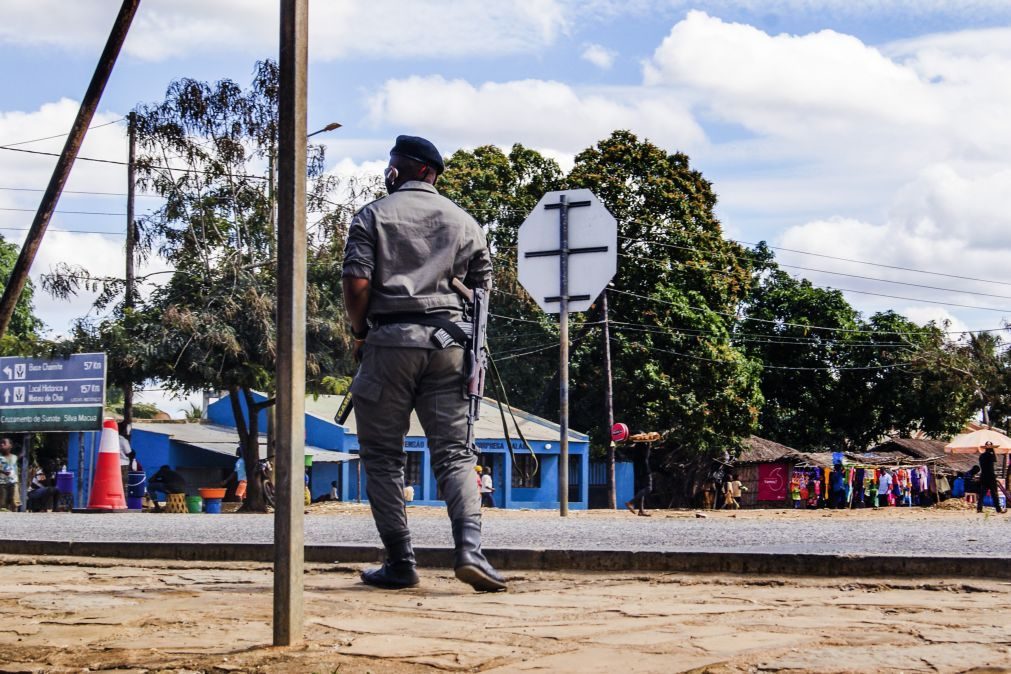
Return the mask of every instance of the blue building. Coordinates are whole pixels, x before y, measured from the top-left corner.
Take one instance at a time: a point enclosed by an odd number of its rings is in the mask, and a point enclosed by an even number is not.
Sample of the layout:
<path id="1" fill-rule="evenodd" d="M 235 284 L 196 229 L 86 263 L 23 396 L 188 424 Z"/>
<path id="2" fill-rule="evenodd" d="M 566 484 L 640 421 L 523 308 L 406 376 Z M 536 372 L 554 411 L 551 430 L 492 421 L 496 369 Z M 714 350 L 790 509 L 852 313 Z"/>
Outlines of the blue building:
<path id="1" fill-rule="evenodd" d="M 482 453 L 478 462 L 490 471 L 496 488 L 492 498 L 499 508 L 558 509 L 559 425 L 514 408 L 512 413 L 532 449 L 532 454 L 517 438 L 510 416 L 511 453 L 503 431 L 497 402 L 485 398 L 476 428 L 476 442 Z M 149 477 L 163 465 L 170 465 L 184 475 L 192 488 L 219 484 L 233 469 L 238 438 L 230 399 L 226 396 L 209 405 L 205 423 L 141 422 L 134 425 L 131 444 Z M 357 458 L 359 447 L 354 413 L 344 427 L 332 420 L 341 400 L 340 396 L 306 396 L 306 419 L 307 468 L 313 499 L 328 492 L 335 481 L 342 501 L 366 500 L 366 477 Z M 427 443 L 419 420 L 413 415 L 404 445 L 407 455 L 405 483 L 414 489 L 413 503 L 423 505 L 444 505 L 437 487 Z M 590 471 L 588 436 L 570 430 L 569 439 L 569 508 L 586 509 L 589 505 Z M 97 451 L 98 433 L 84 433 L 85 485 L 91 482 L 88 468 L 91 456 Z M 82 453 L 75 434 L 71 436 L 69 470 L 76 470 Z M 266 411 L 259 418 L 259 428 L 266 429 Z M 266 438 L 261 436 L 261 455 L 265 456 Z M 265 398 L 260 394 L 253 394 L 257 402 Z M 246 403 L 239 401 L 244 413 Z"/>

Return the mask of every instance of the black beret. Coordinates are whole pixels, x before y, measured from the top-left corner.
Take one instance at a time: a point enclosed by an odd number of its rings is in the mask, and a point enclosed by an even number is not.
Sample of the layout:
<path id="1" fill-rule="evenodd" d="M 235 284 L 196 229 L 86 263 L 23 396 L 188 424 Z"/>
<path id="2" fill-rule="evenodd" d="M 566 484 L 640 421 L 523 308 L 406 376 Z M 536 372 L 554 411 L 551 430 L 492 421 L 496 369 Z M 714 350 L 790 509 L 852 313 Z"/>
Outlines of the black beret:
<path id="1" fill-rule="evenodd" d="M 437 174 L 441 174 L 445 169 L 443 158 L 433 143 L 421 137 L 404 135 L 399 135 L 394 146 L 390 151 L 390 155 L 400 155 L 418 161 L 435 169 Z"/>

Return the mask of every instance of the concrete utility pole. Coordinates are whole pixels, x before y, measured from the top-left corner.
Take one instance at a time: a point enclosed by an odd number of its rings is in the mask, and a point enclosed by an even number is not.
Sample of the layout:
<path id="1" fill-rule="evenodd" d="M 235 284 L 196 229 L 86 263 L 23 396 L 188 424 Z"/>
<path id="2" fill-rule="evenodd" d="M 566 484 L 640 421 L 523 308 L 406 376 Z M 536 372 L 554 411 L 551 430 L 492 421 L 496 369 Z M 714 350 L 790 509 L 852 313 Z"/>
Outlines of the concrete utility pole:
<path id="1" fill-rule="evenodd" d="M 277 300 L 276 507 L 274 519 L 274 587 L 273 642 L 275 646 L 289 646 L 303 638 L 303 581 L 304 547 L 303 515 L 305 422 L 304 417 L 305 376 L 306 276 L 307 247 L 305 206 L 306 176 L 308 0 L 280 0 L 280 11 L 278 181 Z"/>
<path id="2" fill-rule="evenodd" d="M 32 264 L 84 139 L 140 2 L 140 0 L 123 0 L 121 7 L 72 127 L 14 267 L 0 301 L 0 337 L 6 334 L 17 303 L 27 282 Z"/>
<path id="3" fill-rule="evenodd" d="M 126 310 L 134 309 L 136 296 L 136 283 L 134 262 L 135 258 L 136 229 L 135 224 L 135 185 L 136 125 L 136 113 L 130 112 L 128 116 L 128 146 L 126 225 L 126 239 L 125 250 L 126 258 L 124 304 Z M 128 438 L 132 432 L 133 406 L 133 387 L 134 381 L 125 381 L 123 416 Z"/>
<path id="4" fill-rule="evenodd" d="M 608 438 L 614 425 L 612 371 L 609 328 L 609 315 L 607 299 L 607 289 L 605 288 L 601 295 L 603 318 L 603 329 L 605 364 L 606 390 L 607 434 Z M 609 440 L 607 455 L 607 479 L 608 507 L 612 510 L 616 508 L 615 460 L 615 443 Z"/>

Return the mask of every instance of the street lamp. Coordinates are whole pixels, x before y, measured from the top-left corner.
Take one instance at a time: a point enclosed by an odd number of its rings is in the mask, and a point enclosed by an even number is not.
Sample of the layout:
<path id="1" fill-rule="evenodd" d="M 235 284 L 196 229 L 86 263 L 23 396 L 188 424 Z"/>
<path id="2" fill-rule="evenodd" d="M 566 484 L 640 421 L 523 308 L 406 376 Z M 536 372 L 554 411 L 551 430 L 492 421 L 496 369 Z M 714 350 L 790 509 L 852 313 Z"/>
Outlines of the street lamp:
<path id="1" fill-rule="evenodd" d="M 315 135 L 326 132 L 332 131 L 342 126 L 342 124 L 337 122 L 331 122 L 322 128 L 309 134 L 305 137 L 309 138 Z"/>

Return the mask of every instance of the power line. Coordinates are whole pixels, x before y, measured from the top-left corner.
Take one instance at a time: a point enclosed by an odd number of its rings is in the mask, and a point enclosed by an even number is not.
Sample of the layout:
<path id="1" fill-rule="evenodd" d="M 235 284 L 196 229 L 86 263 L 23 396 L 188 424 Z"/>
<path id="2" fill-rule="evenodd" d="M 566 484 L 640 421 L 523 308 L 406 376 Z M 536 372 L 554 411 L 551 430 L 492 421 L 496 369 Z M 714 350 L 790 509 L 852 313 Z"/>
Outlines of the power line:
<path id="1" fill-rule="evenodd" d="M 218 175 L 216 172 L 199 169 L 166 166 L 153 164 L 144 164 L 143 167 L 168 171 L 174 171 L 184 173 L 195 173 L 207 175 Z M 35 155 L 57 157 L 62 156 L 58 153 L 47 152 L 7 146 L 0 146 L 0 150 L 4 150 Z M 114 165 L 125 166 L 129 163 L 124 161 L 78 156 L 75 160 Z M 268 177 L 251 174 L 232 174 L 224 173 L 220 177 L 232 177 L 262 180 L 268 180 Z"/>
<path id="2" fill-rule="evenodd" d="M 966 294 L 1005 299 L 1011 299 L 1011 296 L 986 293 L 974 291 L 928 285 L 868 276 L 789 264 L 775 260 L 774 262 L 777 266 L 814 272 L 893 284 L 950 292 L 960 294 Z M 630 242 L 708 254 L 714 252 L 701 249 L 695 247 L 633 239 L 626 237 L 618 237 Z M 906 270 L 924 274 L 930 274 L 1001 285 L 1011 285 L 1011 283 L 999 281 L 987 281 L 980 279 L 920 270 Z M 742 258 L 733 254 L 728 254 L 732 259 L 739 260 Z M 888 266 L 865 262 L 863 264 L 878 266 Z M 813 253 L 804 253 L 806 254 L 817 255 Z"/>
<path id="3" fill-rule="evenodd" d="M 609 292 L 630 296 L 665 305 L 712 313 L 729 317 L 741 322 L 752 321 L 788 327 L 796 327 L 811 330 L 822 330 L 846 333 L 867 333 L 866 329 L 845 328 L 813 325 L 746 316 L 741 316 L 727 312 L 723 312 L 708 308 L 677 304 L 635 293 L 610 288 Z M 991 329 L 968 331 L 944 331 L 940 334 L 951 335 L 958 335 L 1002 331 L 1009 328 L 995 328 Z M 902 335 L 917 335 L 922 333 L 917 332 L 875 331 L 879 334 Z"/>
<path id="4" fill-rule="evenodd" d="M 843 261 L 897 270 L 945 277 L 993 284 L 1011 286 L 1011 282 L 1006 282 L 967 276 L 931 271 L 867 261 L 856 259 L 836 256 L 770 245 L 766 244 L 770 249 L 779 250 Z M 740 241 L 736 243 L 747 246 L 757 246 L 758 244 Z"/>
<path id="5" fill-rule="evenodd" d="M 126 236 L 125 232 L 104 231 L 88 230 L 53 229 L 48 229 L 49 232 L 81 234 L 97 234 L 113 236 Z M 9 231 L 28 231 L 29 228 L 3 227 L 0 227 L 0 230 Z"/>
<path id="6" fill-rule="evenodd" d="M 11 143 L 4 143 L 3 146 L 8 147 L 34 143 L 48 140 L 67 137 L 68 133 L 63 133 L 45 137 Z M 103 124 L 88 127 L 88 130 L 91 131 L 124 121 L 125 117 L 120 118 Z"/>
<path id="7" fill-rule="evenodd" d="M 915 364 L 911 362 L 903 362 L 894 364 L 878 366 L 836 367 L 832 366 L 820 367 L 790 366 L 775 366 L 758 363 L 764 369 L 803 371 L 866 371 L 898 368 Z M 653 347 L 642 347 L 649 351 L 654 351 L 695 360 L 724 364 L 735 364 L 740 361 L 732 361 L 702 357 Z M 611 342 L 621 343 L 612 337 Z M 743 357 L 741 362 L 747 362 Z"/>
<path id="8" fill-rule="evenodd" d="M 781 345 L 786 346 L 808 346 L 817 345 L 821 346 L 865 348 L 908 348 L 916 346 L 910 343 L 896 342 L 855 341 L 796 337 L 792 337 L 781 339 L 774 335 L 764 335 L 751 333 L 731 334 L 726 336 L 729 341 L 737 343 Z M 694 337 L 719 336 L 715 332 L 702 330 L 681 328 L 665 328 L 661 326 L 653 326 L 615 321 L 610 323 L 623 330 L 653 334 L 694 336 Z"/>
<path id="9" fill-rule="evenodd" d="M 61 194 L 72 194 L 102 196 L 128 196 L 125 192 L 88 191 L 86 190 L 62 190 Z M 15 187 L 0 187 L 0 191 L 14 191 L 40 193 L 45 192 L 45 189 L 39 188 Z M 150 198 L 166 198 L 156 194 L 136 194 L 135 197 Z"/>
<path id="10" fill-rule="evenodd" d="M 1011 313 L 1011 309 L 1007 309 L 934 300 L 908 297 L 858 290 L 819 285 L 811 283 L 816 287 L 832 290 L 884 297 L 894 299 L 949 306 L 1004 313 Z M 646 262 L 660 267 L 664 267 L 664 262 L 625 253 L 619 253 L 618 256 L 642 262 Z M 731 272 L 715 269 L 708 264 L 697 269 L 708 269 L 711 273 L 727 276 L 734 276 Z M 682 268 L 693 269 L 688 263 L 673 260 L 668 263 Z M 872 280 L 883 280 L 867 277 L 857 277 Z M 1010 296 L 1003 296 L 989 295 L 995 297 L 1004 297 L 1011 300 Z M 964 291 L 968 294 L 977 294 L 970 291 Z M 962 291 L 950 290 L 957 293 Z"/>
<path id="11" fill-rule="evenodd" d="M 125 218 L 126 213 L 107 212 L 81 211 L 56 210 L 52 213 L 59 214 L 88 215 L 107 216 L 124 216 Z M 34 213 L 38 209 L 0 207 L 0 211 L 17 212 L 29 212 Z"/>

